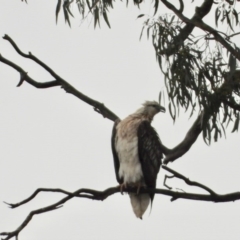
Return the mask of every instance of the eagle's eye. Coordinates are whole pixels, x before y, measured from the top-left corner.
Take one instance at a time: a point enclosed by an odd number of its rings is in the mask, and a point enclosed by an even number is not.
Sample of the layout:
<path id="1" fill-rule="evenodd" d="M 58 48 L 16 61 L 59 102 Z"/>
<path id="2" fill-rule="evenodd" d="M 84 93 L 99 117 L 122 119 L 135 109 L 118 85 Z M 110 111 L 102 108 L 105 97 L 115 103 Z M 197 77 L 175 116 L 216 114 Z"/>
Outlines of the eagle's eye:
<path id="1" fill-rule="evenodd" d="M 150 104 L 152 105 L 148 105 L 155 108 L 158 108 L 158 105 L 154 104 Z"/>

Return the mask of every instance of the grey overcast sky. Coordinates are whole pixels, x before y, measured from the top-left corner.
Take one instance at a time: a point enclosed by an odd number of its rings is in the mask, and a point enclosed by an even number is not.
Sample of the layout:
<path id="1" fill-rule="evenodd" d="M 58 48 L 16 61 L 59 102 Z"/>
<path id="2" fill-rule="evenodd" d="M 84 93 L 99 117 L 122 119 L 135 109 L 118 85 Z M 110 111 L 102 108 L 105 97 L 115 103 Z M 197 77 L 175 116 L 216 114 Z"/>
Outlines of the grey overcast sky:
<path id="1" fill-rule="evenodd" d="M 19 78 L 19 74 L 9 67 L 0 63 L 0 178 L 0 231 L 13 231 L 20 225 L 30 211 L 53 203 L 64 196 L 60 194 L 42 193 L 33 201 L 19 208 L 11 210 L 2 201 L 16 203 L 27 197 L 36 189 L 40 187 L 62 188 L 69 191 L 73 191 L 83 187 L 101 190 L 118 185 L 115 179 L 110 142 L 112 123 L 98 114 L 88 105 L 68 94 L 58 87 L 50 89 L 40 90 L 24 83 L 20 88 L 16 88 Z M 116 3 L 109 16 L 112 28 L 110 30 L 103 21 L 100 28 L 94 30 L 91 17 L 81 24 L 77 14 L 73 20 L 71 29 L 66 25 L 61 11 L 58 25 L 55 24 L 55 9 L 57 1 L 38 1 L 28 0 L 28 5 L 20 1 L 1 0 L 0 17 L 0 35 L 9 34 L 24 52 L 32 52 L 72 85 L 85 94 L 103 103 L 122 118 L 136 110 L 146 100 L 157 100 L 159 92 L 164 88 L 163 77 L 155 60 L 155 55 L 151 42 L 144 37 L 140 42 L 139 37 L 143 20 L 135 18 L 141 13 L 152 14 L 151 7 L 147 2 L 141 11 L 131 5 L 127 9 L 124 2 Z M 142 221 L 135 218 L 127 195 L 116 194 L 103 202 L 81 199 L 74 199 L 66 203 L 62 209 L 36 216 L 20 234 L 19 240 L 56 240 L 101 239 L 171 240 L 178 239 L 191 240 L 214 239 L 223 240 L 227 239 L 236 240 L 240 238 L 240 202 L 216 204 L 212 203 L 182 200 L 171 202 L 169 197 L 156 195 L 151 214 L 147 210 Z M 189 152 L 180 159 L 169 166 L 193 180 L 203 183 L 219 193 L 228 193 L 240 190 L 239 134 L 230 134 L 230 128 L 226 139 L 223 138 L 209 147 L 204 144 L 201 136 Z M 167 113 L 157 115 L 153 123 L 166 147 L 173 147 L 181 141 L 194 120 L 195 116 L 189 120 L 187 114 L 182 114 L 174 125 L 168 113 Z M 0 39 L 0 54 L 18 64 L 27 71 L 29 75 L 40 81 L 45 81 L 53 79 L 44 70 L 29 60 L 19 57 L 7 41 Z M 195 192 L 203 192 L 198 189 L 188 187 L 180 181 L 170 180 L 169 184 L 173 187 Z M 157 187 L 162 188 L 164 170 L 160 170 Z M 159 15 L 167 11 L 160 3 Z M 191 10 L 189 5 L 185 13 L 191 16 Z M 198 0 L 196 4 L 203 2 Z"/>

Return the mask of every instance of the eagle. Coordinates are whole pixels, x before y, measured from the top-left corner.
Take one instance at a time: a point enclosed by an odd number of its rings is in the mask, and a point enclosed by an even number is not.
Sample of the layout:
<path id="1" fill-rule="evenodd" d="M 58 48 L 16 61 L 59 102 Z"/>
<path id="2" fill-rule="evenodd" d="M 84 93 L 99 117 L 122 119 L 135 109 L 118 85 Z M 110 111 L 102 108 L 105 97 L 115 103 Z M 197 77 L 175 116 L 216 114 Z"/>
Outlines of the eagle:
<path id="1" fill-rule="evenodd" d="M 161 142 L 157 133 L 151 125 L 154 116 L 160 112 L 165 112 L 165 108 L 155 101 L 147 101 L 141 105 L 143 106 L 132 114 L 122 120 L 119 119 L 115 121 L 112 132 L 111 142 L 116 178 L 120 185 L 121 193 L 126 186 L 137 187 L 137 193 L 129 193 L 131 203 L 134 214 L 135 213 L 136 217 L 141 219 L 150 202 L 152 203 L 154 198 L 154 194 L 142 193 L 138 193 L 141 187 L 155 188 L 156 186 L 157 175 L 159 171 L 162 162 L 163 154 L 161 147 Z"/>

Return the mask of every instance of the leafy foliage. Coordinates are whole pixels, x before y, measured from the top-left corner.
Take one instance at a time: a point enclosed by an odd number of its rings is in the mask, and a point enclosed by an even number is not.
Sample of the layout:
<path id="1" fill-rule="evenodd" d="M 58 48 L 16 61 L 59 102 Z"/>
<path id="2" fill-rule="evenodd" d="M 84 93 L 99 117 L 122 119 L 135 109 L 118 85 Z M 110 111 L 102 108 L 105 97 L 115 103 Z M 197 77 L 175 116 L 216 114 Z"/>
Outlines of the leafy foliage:
<path id="1" fill-rule="evenodd" d="M 100 23 L 101 19 L 104 19 L 105 23 L 107 24 L 109 28 L 111 28 L 107 13 L 108 13 L 110 8 L 114 9 L 113 8 L 113 5 L 114 1 L 112 0 L 62 0 L 58 0 L 56 8 L 56 20 L 57 22 L 58 18 L 61 8 L 63 9 L 64 17 L 66 23 L 70 26 L 71 26 L 71 20 L 70 22 L 71 17 L 74 17 L 71 11 L 70 7 L 75 4 L 78 8 L 78 10 L 83 19 L 89 15 L 90 14 L 93 16 L 94 20 L 94 29 L 98 24 L 100 27 Z M 157 12 L 159 4 L 159 0 L 154 0 L 154 16 Z M 138 7 L 140 6 L 140 4 L 144 1 L 140 0 L 133 0 L 134 5 Z M 126 4 L 128 7 L 129 0 L 126 0 Z"/>
<path id="2" fill-rule="evenodd" d="M 221 46 L 211 37 L 211 33 L 207 33 L 200 36 L 195 36 L 191 33 L 186 40 L 182 40 L 182 29 L 186 25 L 172 14 L 166 14 L 155 19 L 151 18 L 147 19 L 143 27 L 147 31 L 147 36 L 151 35 L 152 41 L 156 54 L 156 58 L 158 62 L 165 79 L 166 92 L 169 100 L 168 106 L 170 114 L 174 121 L 179 114 L 181 108 L 190 111 L 190 118 L 196 110 L 204 111 L 204 118 L 202 119 L 203 137 L 206 143 L 210 145 L 212 137 L 216 142 L 225 132 L 225 128 L 233 121 L 233 131 L 238 130 L 239 122 L 239 110 L 230 107 L 229 104 L 234 105 L 240 101 L 240 78 L 237 76 L 240 72 L 236 69 L 237 65 L 236 58 L 229 54 L 229 61 L 226 61 L 227 53 L 224 54 Z M 228 39 L 228 42 L 234 47 L 237 52 L 239 50 L 236 45 Z"/>
<path id="3" fill-rule="evenodd" d="M 56 21 L 58 20 L 58 16 L 60 12 L 61 8 L 63 9 L 65 21 L 70 26 L 71 26 L 70 17 L 74 17 L 72 13 L 70 8 L 72 4 L 72 3 L 76 3 L 79 12 L 83 19 L 90 13 L 93 15 L 94 19 L 94 27 L 96 27 L 97 23 L 100 27 L 100 20 L 102 17 L 110 29 L 111 28 L 107 13 L 109 9 L 109 8 L 113 8 L 113 0 L 95 0 L 97 1 L 92 0 L 91 2 L 88 0 L 75 0 L 77 1 L 71 0 L 65 0 L 62 4 L 62 0 L 58 0 L 57 6 L 56 9 Z M 87 15 L 86 13 L 87 10 Z"/>
<path id="4" fill-rule="evenodd" d="M 220 20 L 221 23 L 225 23 L 226 22 L 229 28 L 234 32 L 234 25 L 238 25 L 239 23 L 238 14 L 235 8 L 235 2 L 232 0 L 224 1 L 226 0 L 221 0 L 218 5 L 215 11 L 215 23 L 217 27 Z"/>

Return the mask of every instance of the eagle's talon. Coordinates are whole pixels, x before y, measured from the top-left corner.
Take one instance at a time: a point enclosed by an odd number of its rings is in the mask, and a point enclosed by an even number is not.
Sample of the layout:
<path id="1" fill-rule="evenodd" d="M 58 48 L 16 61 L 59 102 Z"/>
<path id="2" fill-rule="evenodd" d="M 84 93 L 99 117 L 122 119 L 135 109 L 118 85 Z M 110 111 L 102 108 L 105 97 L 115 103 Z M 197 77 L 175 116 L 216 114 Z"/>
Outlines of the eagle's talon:
<path id="1" fill-rule="evenodd" d="M 127 188 L 127 184 L 125 183 L 123 183 L 119 185 L 121 194 L 123 195 L 123 191 L 125 187 L 125 190 Z"/>

